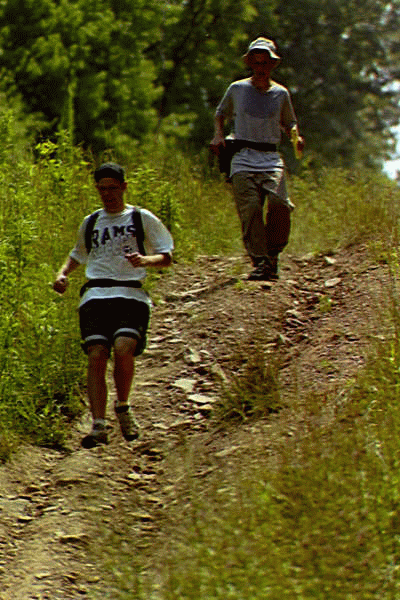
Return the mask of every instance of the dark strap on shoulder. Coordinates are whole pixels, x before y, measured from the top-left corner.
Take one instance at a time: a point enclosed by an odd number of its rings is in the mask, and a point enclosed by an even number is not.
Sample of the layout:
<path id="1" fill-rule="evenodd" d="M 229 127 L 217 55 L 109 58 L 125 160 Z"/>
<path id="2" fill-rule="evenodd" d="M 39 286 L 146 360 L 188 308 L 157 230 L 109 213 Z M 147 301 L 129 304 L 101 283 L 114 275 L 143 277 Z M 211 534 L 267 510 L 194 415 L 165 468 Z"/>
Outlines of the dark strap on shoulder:
<path id="1" fill-rule="evenodd" d="M 144 231 L 140 208 L 136 207 L 133 207 L 131 216 L 133 225 L 134 225 L 136 234 L 136 240 L 138 245 L 138 249 L 141 255 L 145 255 L 146 254 L 144 246 Z M 92 246 L 92 234 L 98 217 L 102 209 L 98 209 L 90 215 L 87 221 L 85 232 L 85 246 L 88 254 L 90 253 Z"/>
<path id="2" fill-rule="evenodd" d="M 92 235 L 96 221 L 102 209 L 98 209 L 90 215 L 87 221 L 85 232 L 85 246 L 88 254 L 89 254 L 91 250 L 92 240 Z"/>
<path id="3" fill-rule="evenodd" d="M 85 292 L 90 288 L 99 287 L 117 287 L 142 288 L 142 283 L 138 280 L 124 280 L 104 279 L 98 278 L 100 279 L 92 279 L 86 282 L 81 288 L 80 293 L 81 298 Z"/>
<path id="4" fill-rule="evenodd" d="M 137 207 L 133 207 L 132 212 L 132 221 L 134 225 L 136 233 L 136 239 L 139 251 L 140 254 L 145 255 L 146 253 L 144 246 L 144 236 L 145 238 L 144 232 L 143 223 L 140 209 Z"/>

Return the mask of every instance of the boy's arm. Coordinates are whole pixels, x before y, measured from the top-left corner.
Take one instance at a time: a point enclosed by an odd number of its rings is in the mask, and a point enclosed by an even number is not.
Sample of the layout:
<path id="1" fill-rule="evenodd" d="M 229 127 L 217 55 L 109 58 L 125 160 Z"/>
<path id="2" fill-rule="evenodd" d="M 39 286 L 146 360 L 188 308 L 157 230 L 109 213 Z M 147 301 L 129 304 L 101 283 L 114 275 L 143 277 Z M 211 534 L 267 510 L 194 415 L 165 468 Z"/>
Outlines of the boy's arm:
<path id="1" fill-rule="evenodd" d="M 127 260 L 131 263 L 133 267 L 167 267 L 171 265 L 172 261 L 172 256 L 170 252 L 150 255 L 143 255 L 137 252 L 136 253 L 128 254 L 126 256 Z"/>
<path id="2" fill-rule="evenodd" d="M 53 285 L 53 288 L 57 293 L 62 294 L 65 292 L 68 286 L 68 275 L 80 266 L 80 263 L 78 262 L 70 256 L 68 257 L 56 276 L 56 279 Z"/>

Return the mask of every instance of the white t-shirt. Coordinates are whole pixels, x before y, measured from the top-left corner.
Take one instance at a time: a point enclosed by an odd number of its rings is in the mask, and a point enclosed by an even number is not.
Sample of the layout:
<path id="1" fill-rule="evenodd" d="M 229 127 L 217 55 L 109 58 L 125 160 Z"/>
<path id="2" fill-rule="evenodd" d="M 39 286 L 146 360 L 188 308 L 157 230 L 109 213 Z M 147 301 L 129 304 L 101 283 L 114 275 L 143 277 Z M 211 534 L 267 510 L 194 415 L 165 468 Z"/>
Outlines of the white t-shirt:
<path id="1" fill-rule="evenodd" d="M 276 144 L 280 144 L 282 128 L 289 128 L 297 123 L 292 105 L 289 92 L 284 86 L 273 81 L 267 91 L 261 92 L 251 83 L 251 78 L 235 81 L 229 86 L 216 111 L 216 116 L 222 116 L 227 119 L 233 119 L 233 134 L 236 139 L 257 142 Z M 250 171 L 263 172 L 285 167 L 281 155 L 277 152 L 266 152 L 248 148 L 244 148 L 233 156 L 231 167 L 231 176 L 240 171 Z"/>
<path id="2" fill-rule="evenodd" d="M 139 251 L 132 220 L 132 206 L 126 205 L 123 211 L 119 213 L 108 213 L 102 208 L 94 225 L 91 250 L 88 255 L 85 243 L 85 232 L 89 215 L 85 217 L 80 227 L 76 244 L 69 256 L 79 263 L 86 265 L 85 274 L 88 279 L 99 279 L 134 280 L 143 281 L 146 276 L 146 268 L 134 268 L 129 261 L 125 258 L 125 254 Z M 172 252 L 173 248 L 173 240 L 171 234 L 159 219 L 152 213 L 146 209 L 141 208 L 140 212 L 144 231 L 144 246 L 147 254 L 162 254 Z M 87 289 L 82 298 L 81 305 L 94 298 L 132 298 L 152 304 L 146 292 L 139 288 L 132 288 L 121 285 L 112 287 L 95 287 Z"/>

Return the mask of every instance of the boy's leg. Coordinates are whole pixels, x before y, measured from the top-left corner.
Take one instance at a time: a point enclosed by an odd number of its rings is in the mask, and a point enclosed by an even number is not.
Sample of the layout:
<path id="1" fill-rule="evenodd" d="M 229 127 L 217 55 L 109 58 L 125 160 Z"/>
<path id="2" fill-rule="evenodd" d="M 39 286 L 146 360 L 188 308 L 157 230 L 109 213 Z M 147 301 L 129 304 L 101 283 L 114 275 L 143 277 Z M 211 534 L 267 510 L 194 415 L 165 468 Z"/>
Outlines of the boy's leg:
<path id="1" fill-rule="evenodd" d="M 269 258 L 269 266 L 272 275 L 277 276 L 278 264 L 278 255 L 288 243 L 291 224 L 291 212 L 294 207 L 290 200 L 287 192 L 285 170 L 283 169 L 278 169 L 263 174 L 262 186 L 267 193 L 267 199 L 265 223 L 265 237 L 267 249 L 267 255 Z"/>
<path id="2" fill-rule="evenodd" d="M 88 347 L 88 368 L 87 377 L 88 395 L 93 419 L 105 419 L 106 411 L 107 395 L 106 372 L 109 352 L 107 348 L 99 343 Z"/>
<path id="3" fill-rule="evenodd" d="M 116 388 L 117 396 L 115 407 L 115 411 L 120 424 L 122 434 L 127 441 L 133 441 L 139 437 L 139 427 L 134 417 L 132 410 L 128 403 L 129 397 L 134 375 L 135 365 L 135 354 L 137 346 L 137 340 L 129 337 L 119 336 L 114 343 L 114 380 Z"/>
<path id="4" fill-rule="evenodd" d="M 91 300 L 81 306 L 79 312 L 82 341 L 82 348 L 88 357 L 87 383 L 89 403 L 93 419 L 93 425 L 91 433 L 82 440 L 83 447 L 90 448 L 102 443 L 107 443 L 106 423 L 105 419 L 107 399 L 107 391 L 106 376 L 107 364 L 110 354 L 110 344 L 107 331 L 103 326 L 108 322 L 103 318 L 109 314 L 106 301 L 102 300 Z"/>
<path id="5" fill-rule="evenodd" d="M 115 340 L 114 347 L 114 378 L 117 394 L 117 405 L 126 405 L 128 402 L 129 396 L 134 375 L 135 361 L 134 357 L 137 344 L 137 339 L 121 336 Z"/>
<path id="6" fill-rule="evenodd" d="M 105 417 L 106 413 L 107 395 L 106 372 L 109 355 L 109 351 L 107 347 L 101 344 L 93 344 L 87 348 L 88 358 L 87 385 L 88 391 L 88 395 L 93 421 L 92 429 L 90 433 L 82 439 L 82 446 L 86 448 L 92 448 L 100 444 L 107 444 L 108 442 Z"/>

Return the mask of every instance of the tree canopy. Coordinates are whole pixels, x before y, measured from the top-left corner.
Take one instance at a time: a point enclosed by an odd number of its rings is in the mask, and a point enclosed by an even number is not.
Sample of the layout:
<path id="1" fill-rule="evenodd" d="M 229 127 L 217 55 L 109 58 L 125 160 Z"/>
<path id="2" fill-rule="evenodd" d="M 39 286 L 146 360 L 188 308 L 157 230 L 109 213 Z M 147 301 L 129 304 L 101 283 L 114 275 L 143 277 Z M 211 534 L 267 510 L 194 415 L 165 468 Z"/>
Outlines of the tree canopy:
<path id="1" fill-rule="evenodd" d="M 236 78 L 247 75 L 241 58 L 250 40 L 261 33 L 275 39 L 283 59 L 275 77 L 290 89 L 297 114 L 309 149 L 334 164 L 372 163 L 381 159 L 390 148 L 390 126 L 399 121 L 398 92 L 394 83 L 400 77 L 399 56 L 399 5 L 383 0 L 95 0 L 8 0 L 0 3 L 0 39 L 2 58 L 0 84 L 10 100 L 21 98 L 27 113 L 39 115 L 45 132 L 63 128 L 74 129 L 75 140 L 99 149 L 112 144 L 117 136 L 126 136 L 140 142 L 156 132 L 180 138 L 199 147 L 208 143 L 212 133 L 214 110 L 227 85 Z"/>
<path id="2" fill-rule="evenodd" d="M 159 23 L 158 19 L 157 2 L 150 0 L 105 1 L 97 0 L 8 0 L 2 7 L 0 14 L 0 37 L 2 49 L 2 80 L 10 98 L 14 94 L 21 95 L 28 111 L 42 114 L 49 129 L 70 126 L 73 117 L 77 140 L 95 144 L 104 138 L 107 132 L 117 129 L 138 139 L 154 126 L 157 114 L 153 104 L 158 94 L 154 85 L 155 67 L 146 57 L 144 51 L 149 45 Z"/>

